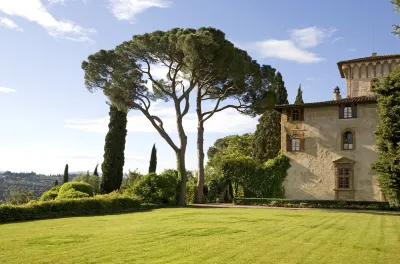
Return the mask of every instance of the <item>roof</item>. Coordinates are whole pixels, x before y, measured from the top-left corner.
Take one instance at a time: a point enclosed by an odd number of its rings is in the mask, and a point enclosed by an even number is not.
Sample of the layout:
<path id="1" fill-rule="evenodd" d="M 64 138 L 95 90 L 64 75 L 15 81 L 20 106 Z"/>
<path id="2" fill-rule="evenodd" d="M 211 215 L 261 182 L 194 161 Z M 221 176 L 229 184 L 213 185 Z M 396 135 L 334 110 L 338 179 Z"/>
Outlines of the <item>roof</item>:
<path id="1" fill-rule="evenodd" d="M 337 63 L 342 79 L 343 78 L 345 77 L 343 72 L 342 69 L 342 65 L 352 63 L 369 61 L 373 61 L 385 59 L 393 59 L 400 58 L 400 54 L 389 54 L 387 55 L 378 55 L 354 59 L 351 60 L 341 61 Z"/>
<path id="2" fill-rule="evenodd" d="M 295 104 L 277 105 L 276 104 L 275 109 L 297 108 L 306 108 L 313 107 L 328 106 L 333 105 L 348 104 L 355 103 L 359 104 L 376 103 L 377 101 L 375 96 L 362 96 L 358 97 L 354 97 L 337 100 L 325 101 L 320 102 L 316 102 L 301 104 Z"/>

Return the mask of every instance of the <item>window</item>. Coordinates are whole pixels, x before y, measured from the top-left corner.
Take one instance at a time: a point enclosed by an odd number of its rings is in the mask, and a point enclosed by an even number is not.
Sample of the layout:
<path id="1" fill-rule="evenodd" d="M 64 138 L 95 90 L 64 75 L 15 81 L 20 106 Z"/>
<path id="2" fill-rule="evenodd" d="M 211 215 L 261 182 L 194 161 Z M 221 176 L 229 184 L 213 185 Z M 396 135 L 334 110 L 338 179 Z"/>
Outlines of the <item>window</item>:
<path id="1" fill-rule="evenodd" d="M 349 166 L 338 167 L 338 182 L 337 180 L 338 185 L 338 189 L 350 189 L 351 172 L 352 170 Z"/>
<path id="2" fill-rule="evenodd" d="M 352 150 L 354 149 L 353 134 L 351 131 L 347 131 L 343 133 L 343 150 Z"/>
<path id="3" fill-rule="evenodd" d="M 351 104 L 353 105 L 339 105 L 339 119 L 346 119 L 357 118 L 357 105 L 355 104 Z"/>
<path id="4" fill-rule="evenodd" d="M 295 121 L 299 121 L 300 119 L 300 111 L 298 110 L 293 110 L 292 115 L 292 120 Z"/>
<path id="5" fill-rule="evenodd" d="M 295 152 L 300 151 L 300 137 L 296 134 L 295 133 L 292 137 L 292 151 Z"/>
<path id="6" fill-rule="evenodd" d="M 345 106 L 344 109 L 344 117 L 345 119 L 350 118 L 352 118 L 352 108 L 349 106 Z"/>

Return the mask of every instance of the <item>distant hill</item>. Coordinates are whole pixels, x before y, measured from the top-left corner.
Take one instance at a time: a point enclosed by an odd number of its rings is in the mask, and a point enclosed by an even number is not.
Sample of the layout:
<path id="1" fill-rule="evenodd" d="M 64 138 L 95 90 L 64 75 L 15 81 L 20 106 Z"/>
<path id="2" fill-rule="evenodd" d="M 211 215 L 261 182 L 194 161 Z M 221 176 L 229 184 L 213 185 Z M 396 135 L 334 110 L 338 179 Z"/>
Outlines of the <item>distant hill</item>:
<path id="1" fill-rule="evenodd" d="M 60 174 L 56 175 L 49 175 L 37 174 L 34 172 L 24 173 L 18 173 L 7 171 L 3 172 L 0 172 L 0 203 L 6 201 L 7 198 L 10 192 L 14 190 L 33 190 L 38 199 L 45 191 L 46 191 L 53 187 L 57 179 L 61 186 L 63 179 L 63 175 Z M 78 173 L 73 172 L 69 174 L 69 180 L 72 180 Z"/>

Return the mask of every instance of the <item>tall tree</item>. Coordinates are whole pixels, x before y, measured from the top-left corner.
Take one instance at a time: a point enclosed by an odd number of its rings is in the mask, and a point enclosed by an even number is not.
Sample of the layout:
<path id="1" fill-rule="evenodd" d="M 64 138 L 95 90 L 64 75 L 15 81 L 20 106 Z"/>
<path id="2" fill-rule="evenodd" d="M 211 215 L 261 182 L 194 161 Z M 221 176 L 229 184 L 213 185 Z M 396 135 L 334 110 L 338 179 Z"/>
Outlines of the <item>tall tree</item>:
<path id="1" fill-rule="evenodd" d="M 68 166 L 68 164 L 65 165 L 63 180 L 63 183 L 65 183 L 69 181 Z"/>
<path id="2" fill-rule="evenodd" d="M 149 173 L 156 173 L 157 161 L 157 150 L 155 146 L 155 143 L 152 148 L 150 161 L 149 168 Z"/>
<path id="3" fill-rule="evenodd" d="M 299 104 L 297 105 L 304 104 L 304 102 L 302 96 L 303 93 L 301 87 L 301 83 L 298 89 L 298 90 L 294 104 Z"/>
<path id="4" fill-rule="evenodd" d="M 382 80 L 374 87 L 374 91 L 377 95 L 379 120 L 376 135 L 378 150 L 378 160 L 371 166 L 378 174 L 378 181 L 381 188 L 387 199 L 393 204 L 399 204 L 400 200 L 400 103 L 400 67 L 398 66 L 386 77 Z"/>
<path id="5" fill-rule="evenodd" d="M 122 181 L 123 176 L 124 156 L 125 144 L 127 131 L 126 127 L 127 123 L 127 112 L 118 110 L 118 108 L 110 104 L 110 109 L 109 116 L 110 114 L 109 130 L 107 134 L 105 139 L 104 154 L 104 159 L 102 165 L 102 180 L 100 185 L 100 189 L 102 193 L 109 193 L 120 188 Z"/>
<path id="6" fill-rule="evenodd" d="M 140 111 L 149 121 L 175 152 L 180 183 L 179 204 L 184 205 L 186 201 L 186 184 L 187 180 L 185 160 L 187 144 L 187 138 L 182 122 L 190 107 L 190 94 L 196 87 L 214 80 L 220 75 L 220 71 L 210 71 L 207 67 L 216 66 L 212 63 L 219 45 L 213 39 L 213 29 L 209 28 L 193 29 L 182 29 L 176 28 L 168 31 L 157 31 L 146 34 L 134 36 L 132 40 L 121 44 L 113 51 L 101 51 L 88 57 L 90 62 L 84 62 L 83 67 L 85 71 L 85 82 L 88 90 L 103 89 L 105 94 L 109 97 L 111 102 L 117 102 L 121 105 Z M 152 113 L 152 100 L 161 99 L 165 101 L 170 101 L 175 110 L 178 138 L 178 142 L 174 142 L 170 135 L 164 128 L 162 119 Z M 142 76 L 152 83 L 153 91 L 149 91 L 142 81 Z M 166 71 L 165 78 L 157 78 L 156 74 L 160 69 Z"/>
<path id="7" fill-rule="evenodd" d="M 94 170 L 93 175 L 98 176 L 99 176 L 98 171 L 98 164 L 96 164 L 96 166 Z"/>
<path id="8" fill-rule="evenodd" d="M 253 157 L 262 163 L 277 156 L 280 150 L 281 146 L 281 114 L 277 111 L 273 109 L 266 109 L 262 114 L 259 120 L 254 136 L 253 143 L 252 142 L 253 150 Z M 280 105 L 283 104 L 288 104 L 287 96 L 288 96 L 282 76 L 278 71 L 274 78 L 273 84 L 271 88 L 274 92 L 276 97 L 276 104 Z"/>
<path id="9" fill-rule="evenodd" d="M 198 74 L 204 76 L 203 81 L 199 82 L 197 89 L 196 104 L 196 111 L 198 120 L 197 135 L 198 165 L 198 173 L 196 203 L 203 203 L 204 175 L 204 123 L 217 113 L 229 109 L 235 109 L 243 113 L 252 115 L 256 102 L 262 99 L 267 99 L 267 91 L 260 83 L 261 74 L 273 71 L 272 76 L 275 70 L 269 66 L 265 65 L 260 69 L 259 64 L 252 60 L 250 56 L 244 51 L 237 48 L 225 38 L 225 34 L 221 31 L 208 28 L 204 30 L 211 37 L 210 42 L 215 44 L 201 58 L 202 67 Z M 230 100 L 228 104 L 222 102 Z"/>
<path id="10" fill-rule="evenodd" d="M 55 180 L 54 186 L 58 186 L 59 185 L 58 180 Z"/>

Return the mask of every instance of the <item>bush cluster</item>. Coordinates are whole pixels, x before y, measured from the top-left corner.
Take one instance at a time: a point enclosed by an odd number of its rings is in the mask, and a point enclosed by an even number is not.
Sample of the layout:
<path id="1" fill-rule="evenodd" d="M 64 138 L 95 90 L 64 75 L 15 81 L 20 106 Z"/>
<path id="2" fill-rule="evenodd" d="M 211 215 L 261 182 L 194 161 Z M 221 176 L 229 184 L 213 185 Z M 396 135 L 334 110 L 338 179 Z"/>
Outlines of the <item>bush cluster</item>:
<path id="1" fill-rule="evenodd" d="M 87 198 L 93 196 L 93 188 L 89 183 L 83 182 L 66 182 L 68 183 L 64 183 L 60 188 L 60 186 L 56 186 L 52 188 L 41 196 L 40 201 L 46 201 L 66 199 Z"/>
<path id="2" fill-rule="evenodd" d="M 55 200 L 57 198 L 59 191 L 61 187 L 59 186 L 54 186 L 49 190 L 43 193 L 43 194 L 40 199 L 40 201 L 46 201 Z"/>
<path id="3" fill-rule="evenodd" d="M 294 200 L 286 199 L 264 198 L 243 198 L 235 197 L 234 200 L 234 204 L 239 205 L 252 205 L 274 207 L 281 207 L 304 208 L 317 208 L 340 209 L 347 209 L 370 210 L 399 210 L 400 208 L 396 207 L 391 207 L 388 202 L 362 201 L 351 201 L 329 200 Z"/>
<path id="4" fill-rule="evenodd" d="M 83 199 L 68 199 L 40 202 L 42 201 L 32 201 L 24 205 L 0 205 L 0 222 L 5 222 L 52 218 L 76 216 L 93 215 L 127 212 L 132 212 L 145 209 L 155 208 L 157 206 L 151 204 L 145 205 L 141 205 L 141 201 L 139 199 L 131 197 L 119 195 L 99 195 L 99 196 Z"/>

